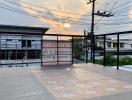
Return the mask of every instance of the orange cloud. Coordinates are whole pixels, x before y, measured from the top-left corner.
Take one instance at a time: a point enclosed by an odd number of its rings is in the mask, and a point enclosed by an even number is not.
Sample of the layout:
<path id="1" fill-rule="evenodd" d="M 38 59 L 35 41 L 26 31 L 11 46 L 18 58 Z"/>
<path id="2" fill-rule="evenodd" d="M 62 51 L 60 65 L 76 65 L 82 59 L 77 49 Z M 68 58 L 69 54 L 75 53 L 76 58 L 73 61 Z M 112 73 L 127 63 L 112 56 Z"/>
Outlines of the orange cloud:
<path id="1" fill-rule="evenodd" d="M 29 12 L 30 13 L 35 15 L 47 17 L 49 19 L 43 18 L 39 18 L 37 19 L 41 21 L 40 22 L 48 24 L 50 28 L 50 31 L 48 32 L 54 32 L 52 31 L 60 32 L 66 34 L 83 34 L 79 32 L 75 32 L 74 29 L 76 27 L 71 27 L 71 31 L 68 30 L 64 28 L 64 25 L 63 25 L 65 22 L 70 23 L 69 19 L 70 20 L 79 21 L 80 19 L 83 15 L 87 15 L 90 10 L 91 12 L 91 6 L 86 5 L 86 2 L 87 4 L 88 0 L 39 0 L 35 1 L 31 0 L 22 0 L 25 2 L 31 2 L 33 4 L 39 5 L 43 7 L 47 8 L 49 9 L 41 9 L 37 7 L 29 5 L 22 3 L 20 4 L 24 7 L 25 11 Z M 26 8 L 27 6 L 31 8 L 39 10 L 40 11 L 36 11 L 32 10 Z M 75 15 L 76 12 L 79 15 Z M 48 20 L 50 19 L 56 19 L 54 20 Z M 68 12 L 69 13 L 64 13 L 64 12 Z M 54 10 L 49 10 L 52 9 Z M 73 28 L 73 32 L 72 30 Z M 43 12 L 45 13 L 42 13 Z"/>

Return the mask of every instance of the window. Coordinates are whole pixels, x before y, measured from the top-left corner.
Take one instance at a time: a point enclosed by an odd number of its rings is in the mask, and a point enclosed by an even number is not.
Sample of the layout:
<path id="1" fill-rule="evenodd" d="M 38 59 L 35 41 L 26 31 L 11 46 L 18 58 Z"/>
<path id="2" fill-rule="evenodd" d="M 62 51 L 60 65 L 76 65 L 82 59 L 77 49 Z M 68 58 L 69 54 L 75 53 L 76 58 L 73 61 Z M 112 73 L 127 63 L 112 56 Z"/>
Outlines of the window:
<path id="1" fill-rule="evenodd" d="M 31 47 L 31 40 L 27 40 L 27 47 Z"/>
<path id="2" fill-rule="evenodd" d="M 25 50 L 17 50 L 17 59 L 22 60 L 20 59 L 24 59 L 25 54 Z"/>
<path id="3" fill-rule="evenodd" d="M 16 60 L 17 58 L 17 51 L 15 50 L 10 50 L 10 54 L 9 52 L 8 57 L 9 55 L 11 60 Z"/>
<path id="4" fill-rule="evenodd" d="M 31 40 L 22 40 L 22 41 L 21 44 L 22 42 L 22 47 L 31 47 Z"/>
<path id="5" fill-rule="evenodd" d="M 22 43 L 22 47 L 26 47 L 26 40 L 22 40 L 21 45 Z"/>
<path id="6" fill-rule="evenodd" d="M 12 39 L 6 39 L 6 41 L 12 41 Z"/>
<path id="7" fill-rule="evenodd" d="M 40 59 L 41 57 L 41 50 L 28 50 L 27 55 L 28 59 Z"/>
<path id="8" fill-rule="evenodd" d="M 124 48 L 124 43 L 120 43 L 120 48 Z"/>
<path id="9" fill-rule="evenodd" d="M 111 42 L 108 42 L 107 44 L 108 48 L 111 48 Z"/>
<path id="10" fill-rule="evenodd" d="M 2 60 L 8 60 L 9 56 L 8 57 L 8 53 L 9 55 L 8 50 L 1 50 L 1 55 L 0 55 Z"/>
<path id="11" fill-rule="evenodd" d="M 117 43 L 113 43 L 113 47 L 116 48 L 117 48 Z"/>

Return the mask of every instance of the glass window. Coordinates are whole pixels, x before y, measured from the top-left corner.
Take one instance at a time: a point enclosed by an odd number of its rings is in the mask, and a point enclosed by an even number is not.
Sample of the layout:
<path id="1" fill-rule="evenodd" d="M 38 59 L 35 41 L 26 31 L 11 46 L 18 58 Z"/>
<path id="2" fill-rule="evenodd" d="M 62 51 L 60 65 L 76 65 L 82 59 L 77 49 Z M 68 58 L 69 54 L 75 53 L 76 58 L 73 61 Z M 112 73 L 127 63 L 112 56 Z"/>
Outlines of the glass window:
<path id="1" fill-rule="evenodd" d="M 22 42 L 22 47 L 26 47 L 26 40 L 22 40 L 22 41 L 21 44 Z"/>
<path id="2" fill-rule="evenodd" d="M 113 47 L 116 48 L 117 48 L 117 43 L 113 43 Z"/>
<path id="3" fill-rule="evenodd" d="M 120 48 L 124 48 L 124 43 L 120 43 Z"/>
<path id="4" fill-rule="evenodd" d="M 27 40 L 27 47 L 31 47 L 31 40 Z"/>
<path id="5" fill-rule="evenodd" d="M 111 48 L 111 42 L 108 42 L 107 44 L 108 48 Z"/>

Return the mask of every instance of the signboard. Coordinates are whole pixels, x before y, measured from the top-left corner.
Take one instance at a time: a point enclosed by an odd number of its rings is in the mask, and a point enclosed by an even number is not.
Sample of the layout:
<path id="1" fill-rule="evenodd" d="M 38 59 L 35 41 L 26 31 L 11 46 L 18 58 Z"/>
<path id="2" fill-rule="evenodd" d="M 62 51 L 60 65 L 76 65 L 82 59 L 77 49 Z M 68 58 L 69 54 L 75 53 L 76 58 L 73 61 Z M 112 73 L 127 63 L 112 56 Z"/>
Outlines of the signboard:
<path id="1" fill-rule="evenodd" d="M 48 65 L 67 65 L 72 64 L 72 47 L 71 43 L 72 45 L 71 41 L 58 41 L 58 42 L 55 40 L 46 40 L 44 41 L 43 42 L 43 66 Z"/>

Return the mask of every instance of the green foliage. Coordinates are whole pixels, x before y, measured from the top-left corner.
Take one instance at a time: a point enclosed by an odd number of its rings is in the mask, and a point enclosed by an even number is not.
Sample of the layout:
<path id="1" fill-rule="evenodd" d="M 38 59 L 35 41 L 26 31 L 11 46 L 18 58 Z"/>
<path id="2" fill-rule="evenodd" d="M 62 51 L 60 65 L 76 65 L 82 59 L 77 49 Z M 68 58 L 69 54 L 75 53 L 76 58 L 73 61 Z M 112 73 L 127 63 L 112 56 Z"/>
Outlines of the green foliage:
<path id="1" fill-rule="evenodd" d="M 74 58 L 79 60 L 83 60 L 82 56 L 84 55 L 83 49 L 83 45 L 84 39 L 80 38 L 77 38 L 73 39 L 73 52 Z"/>
<path id="2" fill-rule="evenodd" d="M 99 59 L 101 60 L 95 60 L 95 63 L 98 64 L 103 65 L 103 59 Z"/>
<path id="3" fill-rule="evenodd" d="M 132 58 L 126 57 L 121 59 L 120 58 L 119 63 L 121 65 L 132 65 Z"/>
<path id="4" fill-rule="evenodd" d="M 106 54 L 105 60 L 105 64 L 109 66 L 113 66 L 117 64 L 117 62 L 116 58 L 113 57 L 112 54 L 108 53 L 109 54 Z M 104 58 L 103 57 L 103 59 L 104 59 Z"/>
<path id="5" fill-rule="evenodd" d="M 108 66 L 112 66 L 116 65 L 117 61 L 116 63 L 116 59 L 112 56 L 113 55 L 109 53 L 107 54 L 106 55 L 105 60 L 105 64 Z M 102 59 L 94 61 L 97 63 L 95 64 L 99 64 L 103 65 L 104 63 L 104 58 Z"/>
<path id="6" fill-rule="evenodd" d="M 78 37 L 77 37 L 73 39 L 73 55 L 75 59 L 81 60 L 85 60 L 84 57 L 85 53 L 84 49 L 85 47 L 84 42 L 84 38 Z M 104 49 L 100 46 L 99 48 L 96 43 L 94 47 L 96 51 L 97 50 L 102 50 Z"/>
<path id="7" fill-rule="evenodd" d="M 98 47 L 96 43 L 94 47 L 96 51 L 97 50 L 103 50 L 103 47 L 99 46 Z"/>
<path id="8" fill-rule="evenodd" d="M 117 64 L 117 59 L 115 58 L 110 54 L 106 54 L 105 60 L 106 62 L 105 61 L 106 66 L 116 66 Z M 132 58 L 126 57 L 119 59 L 119 65 L 132 65 Z M 98 60 L 96 60 L 96 64 L 101 64 L 102 66 L 104 62 L 103 59 L 105 58 Z"/>

